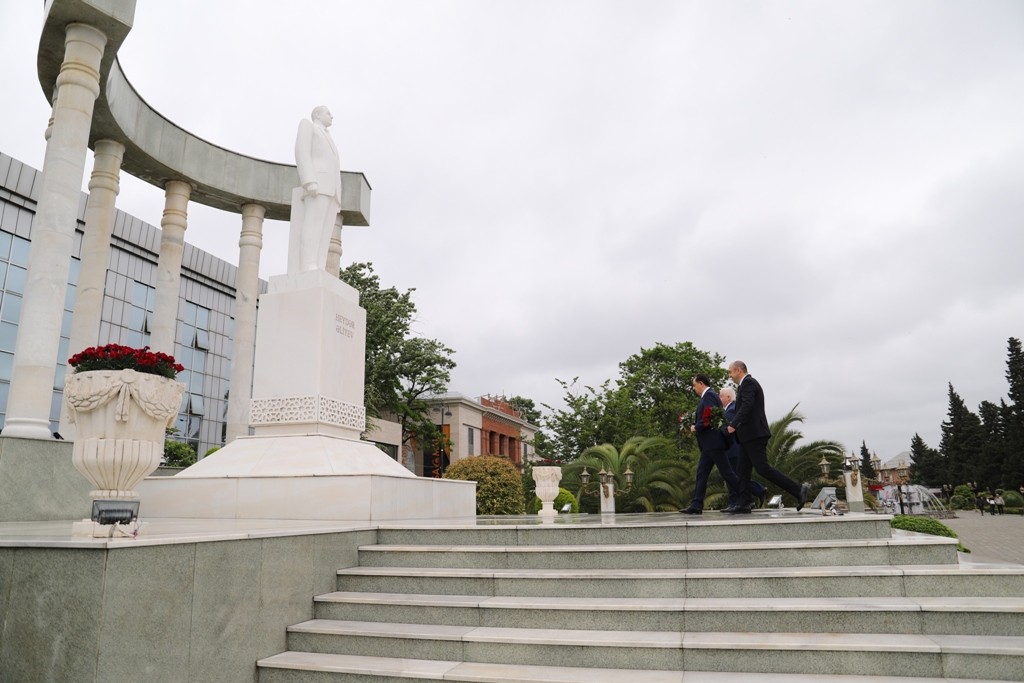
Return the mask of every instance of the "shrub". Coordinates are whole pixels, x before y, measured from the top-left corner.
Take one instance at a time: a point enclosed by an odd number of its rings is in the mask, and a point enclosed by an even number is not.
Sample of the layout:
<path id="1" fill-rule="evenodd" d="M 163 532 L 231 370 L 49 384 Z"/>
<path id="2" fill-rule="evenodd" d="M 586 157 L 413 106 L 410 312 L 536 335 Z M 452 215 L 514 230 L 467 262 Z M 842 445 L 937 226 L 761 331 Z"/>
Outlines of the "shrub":
<path id="1" fill-rule="evenodd" d="M 164 445 L 164 465 L 170 467 L 187 467 L 196 463 L 197 459 L 196 451 L 189 445 L 183 442 L 167 439 Z"/>
<path id="2" fill-rule="evenodd" d="M 953 538 L 959 540 L 958 534 L 952 529 L 937 520 L 928 517 L 924 517 L 907 515 L 897 515 L 891 520 L 890 524 L 891 528 L 899 529 L 914 532 Z M 958 551 L 967 553 L 971 552 L 958 542 Z"/>
<path id="3" fill-rule="evenodd" d="M 1019 492 L 1011 490 L 1004 490 L 1002 494 L 1007 508 L 1015 508 L 1024 507 L 1024 497 Z"/>
<path id="4" fill-rule="evenodd" d="M 524 514 L 525 508 L 522 479 L 517 469 L 506 459 L 493 456 L 473 456 L 454 463 L 444 472 L 444 478 L 450 479 L 476 482 L 477 514 L 482 515 Z"/>
<path id="5" fill-rule="evenodd" d="M 958 495 L 953 495 L 950 500 L 950 508 L 954 510 L 971 510 L 974 506 L 974 499 Z"/>
<path id="6" fill-rule="evenodd" d="M 220 450 L 221 446 L 213 446 L 206 451 L 204 455 L 204 458 L 219 450 Z"/>
<path id="7" fill-rule="evenodd" d="M 568 490 L 563 488 L 559 488 L 559 492 L 554 501 L 553 506 L 556 512 L 560 511 L 563 506 L 567 503 L 571 504 L 571 513 L 579 513 L 579 503 L 573 494 Z M 541 509 L 542 503 L 539 497 L 535 496 L 529 507 L 529 514 L 535 514 Z"/>

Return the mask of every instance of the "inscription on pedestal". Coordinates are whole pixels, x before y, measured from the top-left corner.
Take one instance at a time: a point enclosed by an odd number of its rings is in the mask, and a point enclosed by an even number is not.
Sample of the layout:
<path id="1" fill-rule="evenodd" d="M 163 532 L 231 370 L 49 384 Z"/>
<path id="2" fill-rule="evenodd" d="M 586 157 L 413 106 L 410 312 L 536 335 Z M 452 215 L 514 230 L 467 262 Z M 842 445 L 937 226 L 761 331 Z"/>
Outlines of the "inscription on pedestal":
<path id="1" fill-rule="evenodd" d="M 354 321 L 340 314 L 335 314 L 335 329 L 337 333 L 345 337 L 352 338 L 354 337 L 355 323 Z"/>

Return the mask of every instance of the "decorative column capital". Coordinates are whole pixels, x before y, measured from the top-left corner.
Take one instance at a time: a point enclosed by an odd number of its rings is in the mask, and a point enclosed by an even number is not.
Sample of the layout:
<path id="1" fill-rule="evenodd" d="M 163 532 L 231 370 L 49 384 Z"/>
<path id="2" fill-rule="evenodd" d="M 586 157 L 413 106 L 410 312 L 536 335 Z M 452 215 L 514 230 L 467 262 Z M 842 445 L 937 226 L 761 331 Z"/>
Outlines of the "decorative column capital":
<path id="1" fill-rule="evenodd" d="M 107 36 L 97 28 L 86 24 L 73 23 L 67 26 L 65 36 L 65 57 L 56 81 L 58 90 L 65 85 L 77 85 L 91 92 L 94 99 L 99 95 L 99 84 L 100 80 L 99 67 L 104 49 L 107 42 Z"/>
<path id="2" fill-rule="evenodd" d="M 125 150 L 125 146 L 121 143 L 113 140 L 100 140 L 95 143 L 94 158 L 94 167 L 88 185 L 90 192 L 97 190 L 107 190 L 115 195 L 119 194 L 120 187 L 119 182 L 120 170 Z"/>

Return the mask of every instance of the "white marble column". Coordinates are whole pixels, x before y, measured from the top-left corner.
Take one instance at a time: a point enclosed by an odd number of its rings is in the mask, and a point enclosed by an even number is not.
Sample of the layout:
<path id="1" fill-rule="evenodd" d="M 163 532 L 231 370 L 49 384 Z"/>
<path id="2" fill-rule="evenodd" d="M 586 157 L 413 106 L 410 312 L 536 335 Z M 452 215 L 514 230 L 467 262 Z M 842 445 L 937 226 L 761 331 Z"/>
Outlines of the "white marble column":
<path id="1" fill-rule="evenodd" d="M 328 249 L 328 256 L 326 266 L 326 271 L 334 277 L 338 277 L 340 270 L 340 264 L 343 251 L 341 238 L 343 223 L 343 217 L 340 212 L 336 218 L 334 228 Z"/>
<path id="2" fill-rule="evenodd" d="M 187 209 L 192 187 L 183 181 L 172 180 L 167 182 L 165 189 L 165 206 L 161 221 L 162 232 L 157 272 L 157 282 L 154 302 L 153 323 L 150 346 L 154 350 L 173 355 L 179 299 L 180 274 L 184 244 L 184 237 L 187 226 Z"/>
<path id="3" fill-rule="evenodd" d="M 77 287 L 68 353 L 73 354 L 98 343 L 106 276 L 109 262 L 110 246 L 116 212 L 115 200 L 119 192 L 119 175 L 125 149 L 124 144 L 111 140 L 99 140 L 95 145 L 93 170 L 89 182 L 89 195 L 85 211 L 85 230 L 82 243 L 81 266 Z M 68 440 L 74 440 L 74 425 L 68 421 L 66 407 L 62 412 L 59 432 Z"/>
<path id="4" fill-rule="evenodd" d="M 249 433 L 249 405 L 251 401 L 257 317 L 258 280 L 260 255 L 263 243 L 262 230 L 265 208 L 256 204 L 247 204 L 242 207 L 242 228 L 239 243 L 240 252 L 236 283 L 235 320 L 231 362 L 230 391 L 227 410 L 226 443 Z"/>
<path id="5" fill-rule="evenodd" d="M 57 94 L 45 153 L 37 211 L 34 219 L 27 277 L 16 343 L 4 436 L 40 439 L 53 438 L 49 421 L 65 296 L 94 104 L 99 92 L 99 67 L 107 39 L 101 31 L 85 24 L 69 24 L 66 30 L 64 59 L 56 83 Z"/>

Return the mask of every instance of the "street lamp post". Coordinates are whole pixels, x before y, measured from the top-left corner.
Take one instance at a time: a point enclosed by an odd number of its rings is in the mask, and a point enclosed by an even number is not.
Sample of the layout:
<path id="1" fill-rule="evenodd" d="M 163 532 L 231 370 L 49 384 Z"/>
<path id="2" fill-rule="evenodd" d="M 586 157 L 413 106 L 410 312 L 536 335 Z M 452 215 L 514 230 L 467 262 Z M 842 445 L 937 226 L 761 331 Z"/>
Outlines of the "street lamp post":
<path id="1" fill-rule="evenodd" d="M 440 443 L 437 457 L 435 459 L 435 478 L 442 478 L 444 473 L 446 453 L 445 446 L 447 440 L 444 433 L 445 417 L 451 417 L 452 415 L 446 404 L 442 403 L 440 407 L 433 408 L 433 411 L 440 412 Z"/>

